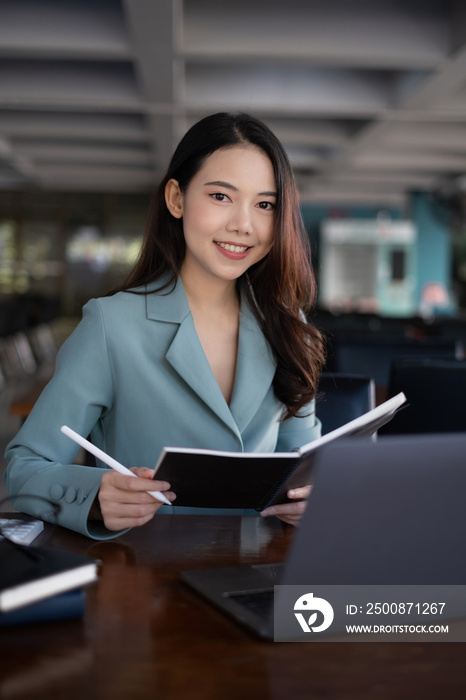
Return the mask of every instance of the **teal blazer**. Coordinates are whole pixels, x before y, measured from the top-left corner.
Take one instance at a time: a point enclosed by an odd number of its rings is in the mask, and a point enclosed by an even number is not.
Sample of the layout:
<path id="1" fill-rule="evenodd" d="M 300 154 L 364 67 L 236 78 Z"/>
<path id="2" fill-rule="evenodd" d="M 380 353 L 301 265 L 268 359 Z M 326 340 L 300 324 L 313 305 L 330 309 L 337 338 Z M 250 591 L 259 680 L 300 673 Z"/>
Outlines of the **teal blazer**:
<path id="1" fill-rule="evenodd" d="M 10 494 L 36 494 L 61 503 L 60 524 L 96 539 L 115 538 L 119 533 L 109 531 L 100 523 L 88 520 L 89 510 L 99 490 L 103 464 L 93 467 L 73 464 L 78 447 L 59 431 L 64 423 L 85 437 L 91 435 L 92 442 L 125 465 L 154 467 L 164 445 L 240 451 L 290 451 L 320 436 L 320 424 L 315 415 L 313 401 L 302 417 L 279 422 L 285 408 L 274 395 L 272 384 L 276 362 L 254 315 L 243 297 L 241 301 L 237 365 L 234 389 L 230 405 L 225 400 L 215 379 L 196 332 L 185 292 L 180 279 L 173 291 L 154 292 L 144 295 L 122 292 L 110 297 L 90 300 L 84 307 L 82 320 L 58 353 L 55 372 L 20 431 L 7 447 L 5 455 L 7 460 L 6 483 Z M 16 506 L 28 511 L 26 498 Z M 158 512 L 170 512 L 173 508 L 165 506 Z"/>

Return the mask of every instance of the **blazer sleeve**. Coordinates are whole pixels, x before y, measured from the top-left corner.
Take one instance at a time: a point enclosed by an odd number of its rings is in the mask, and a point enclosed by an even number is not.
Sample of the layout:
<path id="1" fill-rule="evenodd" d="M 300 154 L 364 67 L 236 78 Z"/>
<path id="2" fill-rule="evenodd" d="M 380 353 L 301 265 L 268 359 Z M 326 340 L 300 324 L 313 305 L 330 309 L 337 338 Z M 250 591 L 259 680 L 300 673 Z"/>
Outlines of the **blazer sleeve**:
<path id="1" fill-rule="evenodd" d="M 281 423 L 279 427 L 277 442 L 275 452 L 286 452 L 293 451 L 314 440 L 321 436 L 321 422 L 317 417 L 315 411 L 315 402 L 313 399 L 309 404 L 300 411 L 300 416 L 291 418 Z"/>
<path id="2" fill-rule="evenodd" d="M 102 522 L 88 520 L 90 508 L 98 492 L 103 472 L 101 468 L 72 464 L 79 449 L 72 441 L 60 432 L 61 425 L 66 424 L 82 435 L 87 437 L 100 417 L 111 408 L 113 389 L 112 375 L 99 303 L 92 299 L 84 308 L 82 321 L 61 348 L 57 356 L 54 375 L 42 393 L 25 423 L 7 447 L 5 454 L 8 465 L 6 472 L 6 486 L 11 495 L 38 495 L 60 504 L 59 524 L 95 539 L 107 539 L 115 537 L 122 533 L 108 530 Z M 14 506 L 26 512 L 31 512 L 30 499 L 17 498 Z"/>

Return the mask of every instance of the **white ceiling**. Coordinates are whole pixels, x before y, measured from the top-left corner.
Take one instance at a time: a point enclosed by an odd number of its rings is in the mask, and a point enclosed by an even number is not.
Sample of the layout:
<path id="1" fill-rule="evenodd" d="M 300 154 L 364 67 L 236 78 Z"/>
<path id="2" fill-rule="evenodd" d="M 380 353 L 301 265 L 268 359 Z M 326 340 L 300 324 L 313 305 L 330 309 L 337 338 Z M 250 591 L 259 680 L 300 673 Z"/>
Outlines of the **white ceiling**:
<path id="1" fill-rule="evenodd" d="M 466 182 L 466 0 L 127 0 L 0 0 L 0 190 L 22 189 L 127 192 L 150 191 L 165 168 L 174 146 L 188 126 L 199 118 L 216 110 L 246 110 L 265 120 L 283 141 L 294 165 L 303 200 L 318 203 L 369 203 L 382 206 L 402 204 L 407 192 Z"/>

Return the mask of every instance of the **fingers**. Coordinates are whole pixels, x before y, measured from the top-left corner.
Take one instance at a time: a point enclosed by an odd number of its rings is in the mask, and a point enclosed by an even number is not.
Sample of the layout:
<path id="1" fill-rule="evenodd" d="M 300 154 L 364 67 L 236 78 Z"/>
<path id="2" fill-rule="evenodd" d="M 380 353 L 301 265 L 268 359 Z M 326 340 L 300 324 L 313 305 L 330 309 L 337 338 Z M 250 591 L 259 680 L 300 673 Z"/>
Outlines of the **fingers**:
<path id="1" fill-rule="evenodd" d="M 294 499 L 303 499 L 308 498 L 311 492 L 311 488 L 310 484 L 305 486 L 301 487 L 290 490 L 286 493 L 288 497 Z"/>
<path id="2" fill-rule="evenodd" d="M 152 478 L 154 474 L 154 470 L 146 467 L 133 467 L 129 470 L 138 476 L 138 477 L 148 479 L 152 479 Z M 153 483 L 162 483 L 162 482 L 156 482 L 154 479 Z M 164 482 L 163 483 L 167 483 L 168 482 Z"/>
<path id="3" fill-rule="evenodd" d="M 308 501 L 303 500 L 298 502 L 282 504 L 271 506 L 260 513 L 261 517 L 266 517 L 275 515 L 285 522 L 296 525 L 301 518 L 305 510 Z"/>
<path id="4" fill-rule="evenodd" d="M 307 484 L 307 486 L 296 488 L 287 492 L 287 496 L 295 501 L 293 502 L 275 505 L 267 508 L 260 513 L 261 517 L 266 517 L 274 515 L 280 518 L 282 521 L 295 526 L 298 525 L 305 510 L 307 505 L 307 498 L 309 497 L 311 490 L 311 486 Z"/>
<path id="5" fill-rule="evenodd" d="M 105 525 L 110 531 L 119 530 L 143 525 L 151 519 L 162 504 L 147 492 L 150 491 L 162 491 L 171 502 L 176 498 L 175 494 L 168 490 L 170 486 L 169 482 L 152 480 L 153 471 L 145 468 L 136 468 L 131 470 L 138 475 L 138 479 L 112 471 L 105 472 L 102 478 L 100 490 L 98 495 L 100 507 Z"/>
<path id="6" fill-rule="evenodd" d="M 148 492 L 157 490 L 162 491 L 166 491 L 170 488 L 170 484 L 166 481 L 152 480 L 153 470 L 143 467 L 138 468 L 132 468 L 130 471 L 137 475 L 137 479 L 128 475 L 121 474 L 115 471 L 111 470 L 105 472 L 102 478 L 102 485 L 104 484 L 119 491 L 130 492 L 136 492 L 145 493 L 148 497 L 147 502 L 152 498 Z"/>

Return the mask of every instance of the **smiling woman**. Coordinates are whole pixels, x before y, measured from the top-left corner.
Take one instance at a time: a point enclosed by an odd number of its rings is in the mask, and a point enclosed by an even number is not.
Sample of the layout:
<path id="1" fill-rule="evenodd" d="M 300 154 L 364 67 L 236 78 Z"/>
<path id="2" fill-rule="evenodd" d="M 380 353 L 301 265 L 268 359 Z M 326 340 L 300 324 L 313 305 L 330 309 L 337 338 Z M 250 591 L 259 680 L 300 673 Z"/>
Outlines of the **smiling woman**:
<path id="1" fill-rule="evenodd" d="M 219 113 L 199 121 L 183 137 L 153 198 L 140 257 L 125 283 L 106 297 L 90 301 L 84 308 L 84 318 L 60 351 L 54 375 L 22 429 L 7 449 L 9 490 L 21 494 L 22 490 L 56 498 L 62 505 L 60 523 L 97 539 L 115 536 L 124 529 L 146 523 L 157 512 L 180 512 L 168 483 L 150 480 L 154 462 L 165 445 L 233 451 L 290 451 L 320 436 L 320 425 L 315 416 L 314 397 L 324 357 L 321 334 L 304 319 L 315 302 L 316 291 L 307 239 L 300 218 L 298 195 L 289 161 L 280 142 L 262 122 L 248 115 Z M 116 472 L 73 464 L 73 448 L 58 430 L 64 422 L 81 435 L 91 435 L 93 443 L 123 464 L 134 465 L 137 480 Z M 293 501 L 263 512 L 297 525 L 305 507 L 309 489 L 306 485 L 288 494 Z M 154 490 L 162 491 L 175 506 L 162 506 L 149 495 Z"/>

